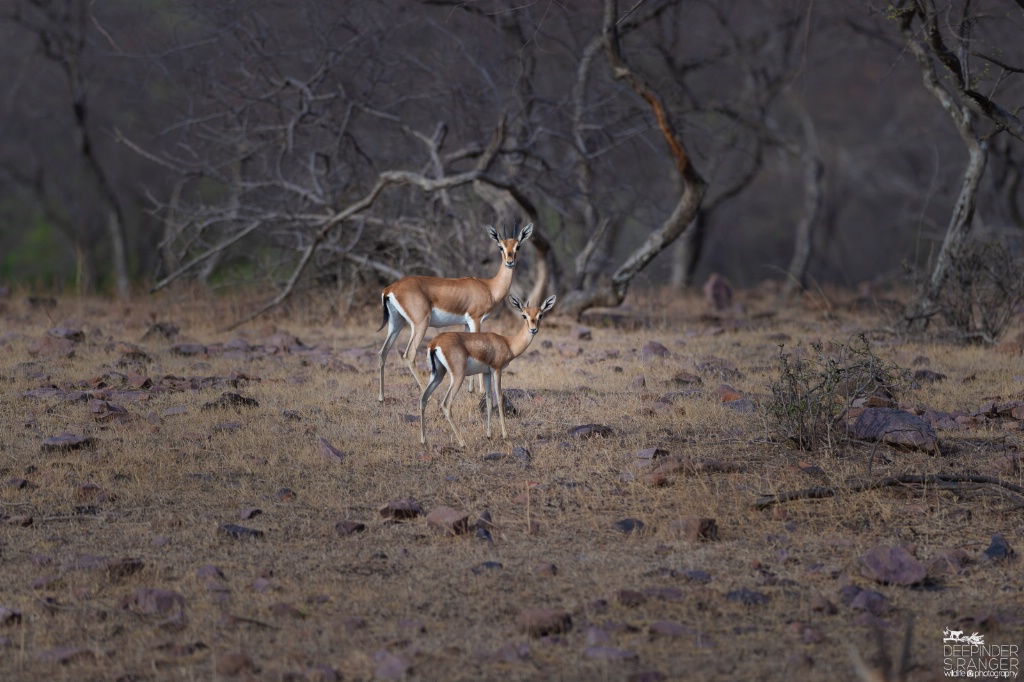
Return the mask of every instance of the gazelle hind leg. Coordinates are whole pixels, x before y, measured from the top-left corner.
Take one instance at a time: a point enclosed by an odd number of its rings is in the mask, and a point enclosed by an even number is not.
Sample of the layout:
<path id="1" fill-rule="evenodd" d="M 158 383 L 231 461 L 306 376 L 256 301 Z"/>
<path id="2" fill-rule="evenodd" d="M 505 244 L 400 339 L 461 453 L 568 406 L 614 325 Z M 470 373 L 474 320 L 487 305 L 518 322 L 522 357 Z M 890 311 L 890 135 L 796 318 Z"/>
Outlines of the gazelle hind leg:
<path id="1" fill-rule="evenodd" d="M 411 329 L 411 333 L 408 345 L 403 356 L 407 366 L 418 384 L 420 390 L 424 390 L 424 384 L 415 368 L 415 357 L 419 346 L 427 330 L 427 322 L 421 323 L 410 323 Z"/>
<path id="2" fill-rule="evenodd" d="M 421 444 L 426 444 L 425 429 L 425 407 L 432 394 L 440 384 L 448 371 L 439 363 L 434 367 L 427 385 L 422 394 L 419 403 L 420 409 L 421 439 L 420 437 Z"/>
<path id="3" fill-rule="evenodd" d="M 393 311 L 391 311 L 389 320 L 387 336 L 381 349 L 378 355 L 379 383 L 379 390 L 378 401 L 383 402 L 384 369 L 387 356 L 398 336 L 405 324 L 404 319 Z"/>

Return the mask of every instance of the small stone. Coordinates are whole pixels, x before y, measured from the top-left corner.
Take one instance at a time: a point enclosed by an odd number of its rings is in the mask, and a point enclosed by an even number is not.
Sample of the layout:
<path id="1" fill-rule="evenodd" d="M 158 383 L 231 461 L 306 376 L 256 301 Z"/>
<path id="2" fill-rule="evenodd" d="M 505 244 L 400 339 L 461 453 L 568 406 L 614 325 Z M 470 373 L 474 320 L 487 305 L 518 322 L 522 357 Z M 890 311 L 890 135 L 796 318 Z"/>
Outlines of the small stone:
<path id="1" fill-rule="evenodd" d="M 421 515 L 425 512 L 419 502 L 410 497 L 404 499 L 396 500 L 388 503 L 379 508 L 379 512 L 382 517 L 391 521 L 399 521 L 411 519 Z"/>
<path id="2" fill-rule="evenodd" d="M 350 520 L 341 520 L 335 526 L 335 530 L 338 535 L 342 536 L 346 536 L 364 532 L 367 528 L 365 524 L 363 523 Z"/>
<path id="3" fill-rule="evenodd" d="M 597 424 L 587 424 L 572 428 L 569 433 L 569 436 L 580 439 L 589 439 L 597 437 L 609 437 L 613 434 L 613 430 L 608 426 Z"/>
<path id="4" fill-rule="evenodd" d="M 862 575 L 881 584 L 910 585 L 921 582 L 926 576 L 926 568 L 905 549 L 900 547 L 877 546 L 860 557 L 858 561 Z"/>
<path id="5" fill-rule="evenodd" d="M 378 679 L 385 680 L 398 680 L 405 676 L 409 671 L 411 667 L 410 663 L 403 658 L 383 649 L 378 651 L 373 655 L 373 659 L 376 664 L 374 676 Z"/>
<path id="6" fill-rule="evenodd" d="M 811 597 L 809 605 L 812 611 L 830 615 L 834 615 L 838 610 L 836 606 L 830 602 L 827 598 L 820 594 L 816 594 Z"/>
<path id="7" fill-rule="evenodd" d="M 541 563 L 533 566 L 532 571 L 535 575 L 548 576 L 556 576 L 558 572 L 556 564 L 551 563 Z"/>
<path id="8" fill-rule="evenodd" d="M 875 591 L 861 589 L 849 603 L 850 608 L 858 610 L 862 610 L 876 616 L 880 616 L 888 610 L 889 606 L 888 600 L 882 594 Z"/>
<path id="9" fill-rule="evenodd" d="M 992 535 L 989 547 L 981 554 L 981 561 L 990 561 L 1005 560 L 1013 557 L 1015 553 L 1001 534 L 997 533 Z"/>
<path id="10" fill-rule="evenodd" d="M 216 660 L 215 669 L 218 674 L 227 677 L 236 677 L 245 673 L 256 672 L 256 667 L 254 662 L 247 654 L 240 652 L 231 652 L 220 655 Z"/>
<path id="11" fill-rule="evenodd" d="M 611 661 L 634 661 L 640 659 L 636 652 L 604 646 L 591 646 L 584 649 L 582 657 L 586 660 Z"/>
<path id="12" fill-rule="evenodd" d="M 643 530 L 645 524 L 641 520 L 633 518 L 626 518 L 616 522 L 612 525 L 612 529 L 625 534 L 638 533 Z"/>
<path id="13" fill-rule="evenodd" d="M 771 599 L 769 595 L 751 590 L 745 589 L 741 589 L 727 592 L 725 596 L 727 600 L 737 602 L 749 606 L 753 606 L 767 604 Z"/>
<path id="14" fill-rule="evenodd" d="M 457 510 L 453 508 L 441 506 L 431 511 L 426 518 L 427 524 L 436 531 L 446 535 L 459 535 L 467 532 L 469 528 L 468 520 L 469 516 L 468 512 Z"/>
<path id="15" fill-rule="evenodd" d="M 113 579 L 118 579 L 130 576 L 142 570 L 146 564 L 139 558 L 131 557 L 112 560 L 108 560 L 105 565 L 105 568 L 108 576 Z"/>
<path id="16" fill-rule="evenodd" d="M 676 536 L 689 542 L 714 541 L 718 540 L 718 529 L 716 520 L 712 518 L 698 517 L 685 517 L 676 520 L 669 524 L 669 527 Z"/>
<path id="17" fill-rule="evenodd" d="M 671 354 L 667 347 L 660 343 L 655 341 L 647 341 L 641 349 L 641 358 L 642 362 L 648 362 L 654 358 L 662 358 L 667 357 Z"/>
<path id="18" fill-rule="evenodd" d="M 648 601 L 646 595 L 639 591 L 628 589 L 623 589 L 618 592 L 616 596 L 618 603 L 625 607 L 634 607 L 642 605 Z"/>
<path id="19" fill-rule="evenodd" d="M 517 622 L 520 629 L 530 636 L 535 638 L 550 635 L 568 633 L 572 628 L 572 618 L 568 612 L 545 608 L 533 608 L 522 611 L 517 618 Z"/>
<path id="20" fill-rule="evenodd" d="M 262 538 L 264 535 L 264 531 L 250 528 L 234 524 L 224 524 L 219 527 L 219 531 L 235 539 L 256 538 Z"/>

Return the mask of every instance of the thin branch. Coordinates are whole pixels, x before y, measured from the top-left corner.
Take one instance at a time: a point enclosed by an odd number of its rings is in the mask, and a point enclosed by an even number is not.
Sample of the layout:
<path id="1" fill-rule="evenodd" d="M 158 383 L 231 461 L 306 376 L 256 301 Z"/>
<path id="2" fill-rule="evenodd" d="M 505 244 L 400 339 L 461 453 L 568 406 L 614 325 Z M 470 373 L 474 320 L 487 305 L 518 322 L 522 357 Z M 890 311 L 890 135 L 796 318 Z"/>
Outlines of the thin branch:
<path id="1" fill-rule="evenodd" d="M 836 486 L 821 486 L 761 496 L 752 505 L 757 509 L 763 509 L 790 501 L 804 499 L 820 499 L 835 496 L 840 493 L 857 493 L 889 487 L 911 485 L 933 485 L 945 490 L 963 490 L 963 484 L 980 484 L 997 486 L 1024 496 L 1024 487 L 1001 480 L 995 477 L 978 475 L 939 474 L 911 475 L 907 474 L 868 481 L 858 481 Z"/>

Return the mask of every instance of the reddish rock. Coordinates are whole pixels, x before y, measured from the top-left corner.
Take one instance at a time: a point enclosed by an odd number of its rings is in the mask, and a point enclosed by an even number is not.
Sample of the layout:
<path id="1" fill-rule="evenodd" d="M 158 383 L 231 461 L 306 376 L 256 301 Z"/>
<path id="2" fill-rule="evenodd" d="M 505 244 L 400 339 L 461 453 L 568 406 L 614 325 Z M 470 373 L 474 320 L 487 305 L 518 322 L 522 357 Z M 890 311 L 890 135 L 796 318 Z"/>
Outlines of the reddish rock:
<path id="1" fill-rule="evenodd" d="M 921 582 L 926 576 L 926 568 L 903 547 L 877 546 L 860 557 L 858 561 L 862 575 L 882 584 L 911 585 Z"/>
<path id="2" fill-rule="evenodd" d="M 229 652 L 218 656 L 215 665 L 215 669 L 218 675 L 229 677 L 236 677 L 246 673 L 257 672 L 256 666 L 252 659 L 247 654 L 240 652 Z"/>
<path id="3" fill-rule="evenodd" d="M 530 636 L 535 637 L 541 637 L 549 635 L 568 633 L 572 628 L 572 618 L 568 612 L 554 609 L 542 608 L 525 609 L 518 615 L 517 622 L 520 629 Z"/>
<path id="4" fill-rule="evenodd" d="M 726 403 L 735 401 L 744 398 L 743 394 L 728 384 L 722 383 L 714 391 L 720 402 Z"/>
<path id="5" fill-rule="evenodd" d="M 469 516 L 468 512 L 457 510 L 453 508 L 442 506 L 431 511 L 426 518 L 427 524 L 436 531 L 446 535 L 457 535 L 465 533 L 469 530 Z"/>
<path id="6" fill-rule="evenodd" d="M 382 517 L 391 521 L 399 521 L 411 519 L 421 515 L 424 513 L 422 506 L 413 497 L 397 500 L 388 503 L 379 508 L 379 512 Z"/>
<path id="7" fill-rule="evenodd" d="M 692 542 L 707 541 L 714 541 L 718 539 L 718 530 L 717 523 L 714 518 L 696 517 L 685 517 L 673 521 L 669 525 L 669 529 L 678 537 Z"/>

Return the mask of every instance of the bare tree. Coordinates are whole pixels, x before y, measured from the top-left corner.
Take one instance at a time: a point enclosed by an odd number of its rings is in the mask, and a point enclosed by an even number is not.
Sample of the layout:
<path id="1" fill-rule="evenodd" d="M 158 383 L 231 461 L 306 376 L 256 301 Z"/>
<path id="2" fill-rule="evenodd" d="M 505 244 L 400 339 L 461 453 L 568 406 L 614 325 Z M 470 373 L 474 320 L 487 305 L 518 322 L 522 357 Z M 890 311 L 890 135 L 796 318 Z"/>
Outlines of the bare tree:
<path id="1" fill-rule="evenodd" d="M 61 71 L 68 93 L 65 105 L 71 114 L 71 130 L 81 166 L 97 196 L 105 216 L 107 235 L 111 249 L 111 263 L 118 293 L 123 297 L 128 295 L 130 286 L 126 241 L 125 215 L 121 200 L 104 162 L 99 158 L 91 116 L 92 108 L 89 74 L 86 58 L 90 28 L 94 19 L 90 4 L 84 0 L 61 2 L 54 0 L 19 0 L 8 19 L 34 36 L 38 42 L 42 55 Z M 9 170 L 12 175 L 30 187 L 39 197 L 46 212 L 56 224 L 70 229 L 49 195 L 48 183 L 41 167 L 29 175 L 16 167 Z"/>
<path id="2" fill-rule="evenodd" d="M 924 86 L 948 115 L 967 151 L 968 156 L 959 191 L 940 250 L 918 298 L 905 312 L 905 321 L 910 329 L 923 329 L 938 311 L 937 303 L 940 290 L 946 285 L 950 265 L 961 253 L 972 228 L 977 206 L 977 200 L 988 157 L 989 139 L 1003 133 L 1024 141 L 1024 122 L 1002 102 L 1007 91 L 1014 92 L 1006 81 L 1024 73 L 1024 69 L 995 57 L 1003 40 L 1017 40 L 1019 33 L 1001 34 L 1005 27 L 995 15 L 983 13 L 969 0 L 949 3 L 940 10 L 932 0 L 911 0 L 891 9 L 891 18 L 897 22 L 907 48 L 920 68 Z"/>

